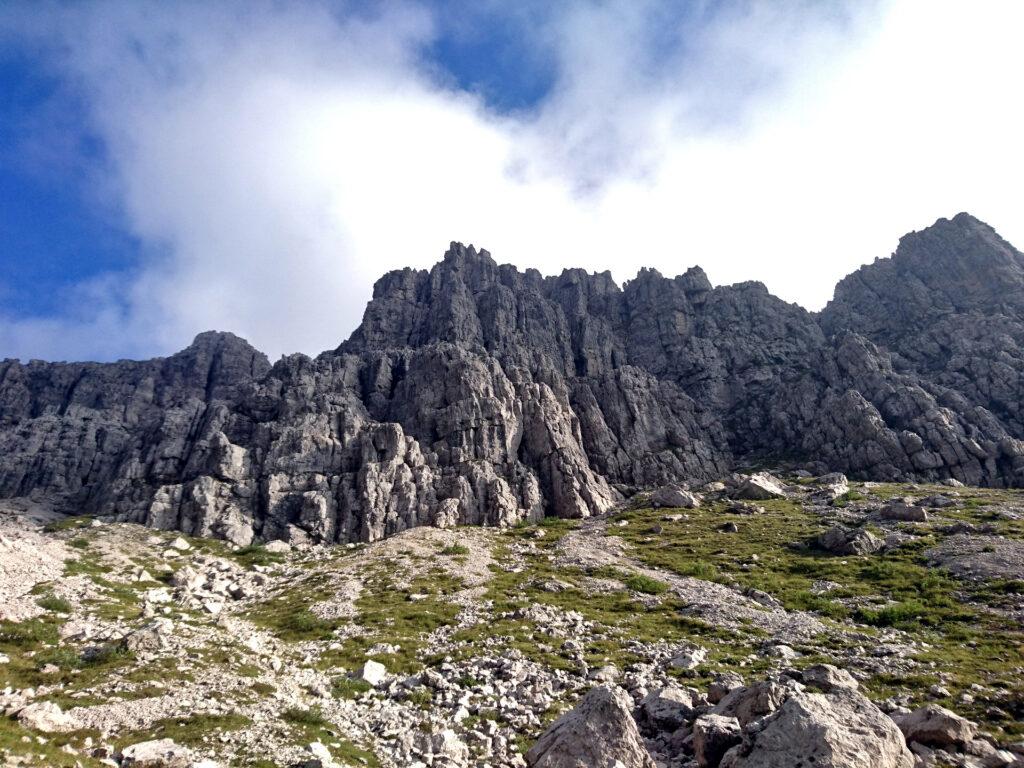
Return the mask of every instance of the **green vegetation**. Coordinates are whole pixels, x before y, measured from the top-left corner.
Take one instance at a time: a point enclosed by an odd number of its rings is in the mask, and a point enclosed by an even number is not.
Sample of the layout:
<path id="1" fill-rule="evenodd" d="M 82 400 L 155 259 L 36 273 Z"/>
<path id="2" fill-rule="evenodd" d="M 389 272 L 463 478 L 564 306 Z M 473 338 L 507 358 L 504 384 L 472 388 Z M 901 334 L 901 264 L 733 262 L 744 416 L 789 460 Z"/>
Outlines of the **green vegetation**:
<path id="1" fill-rule="evenodd" d="M 1011 690 L 1018 701 L 1024 701 L 1024 683 L 1014 671 L 1024 665 L 1024 631 L 999 608 L 1011 605 L 1023 588 L 1014 580 L 985 583 L 963 583 L 941 570 L 929 566 L 925 552 L 941 540 L 949 518 L 978 524 L 984 518 L 1004 535 L 1024 538 L 1024 526 L 1018 520 L 1006 520 L 986 512 L 989 502 L 1021 499 L 1019 492 L 969 489 L 976 503 L 941 510 L 930 523 L 902 527 L 914 537 L 899 548 L 869 556 L 837 556 L 819 551 L 810 544 L 826 525 L 817 514 L 788 499 L 759 502 L 767 513 L 742 517 L 741 534 L 723 535 L 717 528 L 731 517 L 722 504 L 689 511 L 687 518 L 674 522 L 661 520 L 662 514 L 653 510 L 634 510 L 618 515 L 630 525 L 612 530 L 632 546 L 634 555 L 647 566 L 772 594 L 788 609 L 814 612 L 838 623 L 836 629 L 859 623 L 863 631 L 898 630 L 915 638 L 923 649 L 915 657 L 926 672 L 903 680 L 880 676 L 867 682 L 868 694 L 881 696 L 907 692 L 923 703 L 929 686 L 939 681 L 938 670 L 948 673 L 940 680 L 953 695 L 943 703 L 984 722 L 993 719 L 984 713 L 993 703 L 980 696 L 970 708 L 956 701 L 974 683 Z M 884 499 L 908 494 L 905 485 L 872 487 L 872 492 Z M 1006 734 L 1024 734 L 1024 725 L 1011 720 L 1000 724 Z M 940 487 L 915 491 L 918 496 L 950 490 Z M 821 638 L 823 653 L 840 638 Z M 651 535 L 652 524 L 662 525 L 662 533 Z M 809 647 L 803 663 L 817 657 Z M 816 584 L 831 583 L 831 589 L 818 589 Z"/>
<path id="2" fill-rule="evenodd" d="M 832 502 L 832 506 L 839 507 L 845 507 L 849 502 L 862 500 L 865 498 L 863 494 L 854 490 L 850 490 L 845 493 L 835 498 Z"/>
<path id="3" fill-rule="evenodd" d="M 115 742 L 118 748 L 143 741 L 166 738 L 172 739 L 179 744 L 187 746 L 196 746 L 212 742 L 218 734 L 238 730 L 247 726 L 252 722 L 247 717 L 237 714 L 218 715 L 199 714 L 186 717 L 169 718 L 156 721 L 150 729 L 122 734 Z"/>
<path id="4" fill-rule="evenodd" d="M 0 622 L 0 650 L 10 647 L 16 652 L 22 650 L 31 650 L 42 644 L 55 644 L 58 640 L 58 634 L 59 622 L 46 617 L 42 617 L 18 622 L 4 621 Z"/>
<path id="5" fill-rule="evenodd" d="M 899 626 L 906 627 L 929 615 L 928 608 L 921 602 L 917 600 L 907 600 L 877 609 L 862 608 L 858 609 L 855 615 L 858 620 L 866 624 L 882 627 L 887 626 Z"/>
<path id="6" fill-rule="evenodd" d="M 311 612 L 308 608 L 301 607 L 283 615 L 278 625 L 278 635 L 283 639 L 295 640 L 312 639 L 324 639 L 330 635 L 336 627 L 336 622 L 322 619 Z"/>
<path id="7" fill-rule="evenodd" d="M 284 554 L 268 551 L 264 545 L 249 545 L 226 554 L 244 567 L 251 567 L 254 565 L 266 566 L 279 563 L 284 560 Z"/>
<path id="8" fill-rule="evenodd" d="M 0 622 L 0 653 L 10 657 L 10 662 L 0 667 L 0 685 L 12 685 L 16 687 L 37 687 L 44 684 L 61 684 L 66 694 L 89 687 L 130 663 L 134 658 L 120 644 L 112 643 L 92 648 L 84 653 L 75 647 L 59 642 L 59 629 L 63 621 L 54 614 L 47 615 L 18 622 Z"/>
<path id="9" fill-rule="evenodd" d="M 321 658 L 324 665 L 354 668 L 366 661 L 366 649 L 375 644 L 390 644 L 398 649 L 392 653 L 378 654 L 373 658 L 383 664 L 393 673 L 410 674 L 423 668 L 425 662 L 419 655 L 427 646 L 427 635 L 437 630 L 454 625 L 460 608 L 448 598 L 463 588 L 463 584 L 441 569 L 436 568 L 400 587 L 395 584 L 385 566 L 375 575 L 364 581 L 364 590 L 355 604 L 357 611 L 356 621 L 365 631 L 364 635 L 345 640 L 340 651 L 330 652 Z"/>
<path id="10" fill-rule="evenodd" d="M 249 617 L 255 623 L 272 631 L 281 639 L 289 641 L 321 640 L 331 638 L 340 621 L 321 619 L 309 609 L 312 605 L 329 597 L 332 593 L 323 575 L 306 578 L 284 590 L 279 591 L 274 597 L 261 604 Z"/>
<path id="11" fill-rule="evenodd" d="M 91 526 L 94 518 L 90 516 L 70 516 L 56 521 L 51 522 L 45 525 L 43 531 L 50 533 L 56 533 L 66 531 L 70 531 Z"/>
<path id="12" fill-rule="evenodd" d="M 355 679 L 343 676 L 332 679 L 332 692 L 337 698 L 348 699 L 354 699 L 369 691 L 374 687 L 364 680 Z"/>
<path id="13" fill-rule="evenodd" d="M 345 765 L 361 765 L 378 768 L 380 763 L 373 753 L 362 749 L 344 739 L 339 738 L 332 724 L 324 716 L 321 710 L 315 707 L 309 709 L 293 708 L 286 710 L 282 716 L 283 721 L 290 726 L 296 738 L 303 743 L 318 741 L 329 745 L 333 758 Z"/>
<path id="14" fill-rule="evenodd" d="M 71 745 L 80 750 L 84 749 L 85 738 L 96 738 L 99 734 L 94 731 L 81 731 L 64 734 L 52 734 L 43 739 L 37 739 L 38 734 L 19 725 L 14 719 L 0 716 L 0 759 L 24 757 L 25 761 L 21 763 L 11 760 L 10 765 L 36 765 L 48 768 L 102 768 L 103 763 L 82 753 L 70 754 L 63 750 L 64 745 Z"/>
<path id="15" fill-rule="evenodd" d="M 428 688 L 422 687 L 411 690 L 405 695 L 405 699 L 409 702 L 418 706 L 424 710 L 429 710 L 433 702 L 433 692 Z"/>
<path id="16" fill-rule="evenodd" d="M 912 666 L 901 662 L 865 681 L 864 691 L 874 699 L 909 693 L 913 704 L 935 701 L 984 723 L 1002 737 L 1024 737 L 1024 633 L 1012 616 L 1019 615 L 1024 579 L 963 582 L 928 564 L 927 550 L 943 540 L 950 520 L 989 525 L 1001 535 L 1024 538 L 1024 521 L 1005 518 L 996 502 L 1022 502 L 1020 492 L 962 489 L 961 505 L 935 512 L 925 524 L 884 524 L 880 536 L 898 529 L 908 540 L 902 545 L 871 556 L 837 556 L 816 549 L 812 542 L 834 519 L 857 519 L 850 510 L 810 510 L 791 500 L 761 501 L 765 514 L 739 515 L 716 503 L 688 511 L 680 520 L 666 520 L 664 511 L 635 507 L 616 516 L 605 532 L 625 542 L 625 558 L 593 568 L 564 566 L 564 539 L 585 523 L 552 518 L 491 534 L 493 563 L 482 598 L 494 606 L 484 622 L 459 625 L 464 585 L 453 573 L 471 550 L 462 544 L 436 545 L 430 550 L 386 546 L 357 575 L 362 591 L 348 590 L 344 548 L 319 558 L 273 553 L 258 545 L 229 551 L 223 543 L 194 540 L 195 550 L 229 557 L 245 568 L 287 562 L 297 575 L 254 606 L 247 601 L 237 604 L 253 622 L 296 646 L 282 654 L 291 663 L 307 656 L 331 678 L 333 696 L 351 700 L 373 695 L 371 685 L 342 673 L 366 662 L 369 648 L 391 673 L 405 675 L 446 660 L 516 652 L 553 668 L 575 669 L 581 660 L 591 669 L 613 663 L 621 669 L 650 658 L 637 644 L 700 645 L 708 650 L 708 660 L 695 670 L 671 670 L 688 685 L 701 686 L 717 673 L 734 670 L 753 680 L 782 663 L 757 650 L 765 639 L 758 616 L 725 627 L 708 624 L 678 594 L 686 576 L 768 593 L 788 609 L 812 612 L 822 618 L 823 633 L 793 646 L 802 654 L 795 665 L 842 659 L 856 646 L 858 655 L 889 645 L 913 646 Z M 167 694 L 166 680 L 187 678 L 178 659 L 160 658 L 141 666 L 119 642 L 93 648 L 59 641 L 59 628 L 72 609 L 138 627 L 142 592 L 154 582 L 118 582 L 102 558 L 97 533 L 85 532 L 67 542 L 80 550 L 66 566 L 67 574 L 87 576 L 98 588 L 100 598 L 79 606 L 57 597 L 50 583 L 38 585 L 32 596 L 47 613 L 20 623 L 0 622 L 0 652 L 12 657 L 0 670 L 0 686 L 61 685 L 61 692 L 49 697 L 62 705 L 97 703 L 82 692 L 114 676 L 131 684 L 115 695 L 128 699 Z M 193 668 L 222 667 L 244 678 L 234 690 L 209 693 L 240 705 L 277 692 L 241 647 L 232 640 L 189 649 L 188 660 Z M 374 755 L 345 740 L 320 709 L 288 709 L 274 726 L 291 743 L 323 742 L 340 763 L 378 766 Z M 164 719 L 145 731 L 118 735 L 124 742 L 166 737 L 187 745 L 217 745 L 221 733 L 247 727 L 248 720 L 238 714 Z M 0 750 L 28 749 L 56 766 L 95 765 L 87 758 L 66 759 L 59 746 L 84 735 L 67 733 L 40 745 L 19 746 L 26 732 L 9 720 L 0 722 Z M 576 612 L 594 627 L 576 643 L 532 613 L 537 610 L 555 615 Z M 906 486 L 880 485 L 842 495 L 834 507 L 906 494 Z M 404 693 L 407 701 L 428 711 L 434 705 L 431 689 L 419 686 Z M 238 756 L 239 765 L 272 768 L 264 755 Z M 182 626 L 211 618 L 179 607 Z M 483 709 L 465 723 L 501 718 L 497 711 Z M 449 639 L 442 658 L 431 635 Z M 938 698 L 928 690 L 940 683 L 951 695 Z M 723 522 L 737 522 L 739 533 L 723 533 Z M 61 521 L 69 532 L 88 523 Z M 465 676 L 459 683 L 470 689 L 480 682 Z M 960 694 L 970 691 L 975 703 L 963 704 Z M 139 554 L 135 566 L 154 567 Z M 915 490 L 918 497 L 944 489 Z M 558 716 L 556 706 L 543 719 Z"/>
<path id="17" fill-rule="evenodd" d="M 67 601 L 52 594 L 48 594 L 40 598 L 36 601 L 37 605 L 45 609 L 54 613 L 70 614 L 72 610 L 71 604 Z"/>
<path id="18" fill-rule="evenodd" d="M 452 639 L 462 645 L 459 655 L 468 657 L 514 649 L 537 662 L 559 669 L 575 669 L 572 652 L 549 646 L 562 644 L 540 633 L 531 620 L 516 618 L 517 612 L 535 605 L 548 605 L 563 611 L 574 611 L 595 624 L 595 632 L 606 636 L 583 647 L 583 655 L 590 668 L 612 663 L 622 668 L 641 660 L 632 648 L 636 642 L 699 642 L 713 649 L 708 666 L 690 674 L 695 680 L 712 670 L 736 664 L 748 654 L 749 644 L 759 642 L 755 629 L 742 633 L 715 627 L 684 613 L 685 606 L 668 592 L 668 584 L 623 569 L 597 568 L 588 571 L 557 566 L 550 560 L 562 538 L 580 525 L 578 521 L 545 519 L 546 537 L 535 539 L 536 526 L 522 526 L 506 533 L 506 542 L 495 550 L 496 560 L 485 598 L 493 601 L 496 620 L 457 631 Z M 597 590 L 590 583 L 595 579 L 619 581 L 627 588 Z M 515 554 L 516 570 L 502 566 L 519 542 L 529 543 L 526 549 L 518 548 Z M 546 589 L 543 584 L 556 581 L 563 585 L 557 592 Z M 746 661 L 744 671 L 749 673 L 758 667 Z M 636 593 L 658 597 L 638 599 Z"/>
<path id="19" fill-rule="evenodd" d="M 286 722 L 306 728 L 328 728 L 330 724 L 323 715 L 321 710 L 315 707 L 306 709 L 297 707 L 285 710 L 282 714 L 282 719 Z"/>
<path id="20" fill-rule="evenodd" d="M 620 579 L 627 588 L 644 594 L 654 595 L 664 593 L 669 589 L 669 585 L 663 582 L 641 574 L 626 574 Z"/>

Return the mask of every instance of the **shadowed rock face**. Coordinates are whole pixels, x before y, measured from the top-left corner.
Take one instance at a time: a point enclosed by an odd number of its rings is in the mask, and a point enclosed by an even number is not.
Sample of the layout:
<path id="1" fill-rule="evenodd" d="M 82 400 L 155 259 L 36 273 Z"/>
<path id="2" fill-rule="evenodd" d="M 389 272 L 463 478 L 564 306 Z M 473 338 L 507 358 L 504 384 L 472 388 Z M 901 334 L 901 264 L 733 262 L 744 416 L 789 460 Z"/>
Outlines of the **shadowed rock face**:
<path id="1" fill-rule="evenodd" d="M 646 269 L 620 289 L 608 275 L 569 270 L 554 278 L 495 263 L 487 252 L 453 243 L 444 260 L 428 271 L 398 270 L 379 279 L 359 330 L 336 350 L 313 359 L 295 354 L 275 364 L 231 333 L 204 333 L 187 349 L 167 359 L 112 364 L 0 362 L 0 496 L 36 496 L 70 511 L 95 513 L 245 543 L 255 538 L 372 541 L 415 525 L 509 524 L 547 514 L 580 517 L 602 512 L 636 489 L 672 481 L 717 479 L 742 458 L 765 456 L 823 463 L 831 469 L 871 479 L 958 479 L 968 484 L 1024 485 L 1021 377 L 1024 370 L 1024 257 L 985 225 L 964 214 L 905 237 L 893 257 L 862 268 L 839 283 L 834 301 L 818 316 L 775 298 L 756 282 L 713 288 L 699 267 L 671 279 Z"/>

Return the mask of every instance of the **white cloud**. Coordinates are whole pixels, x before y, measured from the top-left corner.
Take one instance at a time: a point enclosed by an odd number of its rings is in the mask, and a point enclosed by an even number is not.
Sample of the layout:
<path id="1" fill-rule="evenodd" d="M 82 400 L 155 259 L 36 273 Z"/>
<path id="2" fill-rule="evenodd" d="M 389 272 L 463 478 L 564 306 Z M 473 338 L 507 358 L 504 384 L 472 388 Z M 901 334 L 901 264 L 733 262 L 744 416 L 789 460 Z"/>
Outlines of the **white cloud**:
<path id="1" fill-rule="evenodd" d="M 200 6 L 120 4 L 9 16 L 5 25 L 59 39 L 70 47 L 61 65 L 86 91 L 113 158 L 111 189 L 131 230 L 149 245 L 146 262 L 131 276 L 102 281 L 70 297 L 68 317 L 6 324 L 0 335 L 0 355 L 82 357 L 167 353 L 208 327 L 235 331 L 271 354 L 332 348 L 356 327 L 374 279 L 390 267 L 430 265 L 453 238 L 487 247 L 499 259 L 551 273 L 569 265 L 611 271 L 622 281 L 646 265 L 674 275 L 699 262 L 717 284 L 757 278 L 782 297 L 817 309 L 829 298 L 834 282 L 860 264 L 889 253 L 901 233 L 966 208 L 1024 244 L 1018 180 L 1024 171 L 1015 40 L 1024 8 L 1013 1 L 982 0 L 969 6 L 943 0 L 902 0 L 844 16 L 846 6 L 750 4 L 689 29 L 686 46 L 654 63 L 647 47 L 655 4 L 626 1 L 576 5 L 549 21 L 540 39 L 556 46 L 560 79 L 536 114 L 494 115 L 476 98 L 439 85 L 425 73 L 416 52 L 434 32 L 431 18 L 413 6 L 395 6 L 384 19 L 344 20 L 322 9 L 269 4 L 259 13 Z"/>

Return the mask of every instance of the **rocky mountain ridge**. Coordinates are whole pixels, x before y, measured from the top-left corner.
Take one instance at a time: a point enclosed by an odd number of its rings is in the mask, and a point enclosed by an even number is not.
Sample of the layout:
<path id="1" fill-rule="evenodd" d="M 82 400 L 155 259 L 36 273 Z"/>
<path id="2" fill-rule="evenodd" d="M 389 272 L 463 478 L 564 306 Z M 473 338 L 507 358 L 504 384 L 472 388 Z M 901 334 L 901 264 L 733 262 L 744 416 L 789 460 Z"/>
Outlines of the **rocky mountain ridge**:
<path id="1" fill-rule="evenodd" d="M 605 512 L 638 490 L 662 484 L 717 479 L 742 462 L 768 457 L 873 480 L 955 480 L 990 487 L 1024 486 L 1024 416 L 1020 413 L 1024 347 L 1024 256 L 983 223 L 962 213 L 904 238 L 893 256 L 864 267 L 839 283 L 834 300 L 818 315 L 782 301 L 755 282 L 714 288 L 698 267 L 672 279 L 647 269 L 620 288 L 608 275 L 569 269 L 554 278 L 496 263 L 488 253 L 455 243 L 433 269 L 391 271 L 377 282 L 360 328 L 336 350 L 318 356 L 290 355 L 273 364 L 244 341 L 228 333 L 202 333 L 188 349 L 165 359 L 105 364 L 0 362 L 0 497 L 30 497 L 61 509 L 231 540 L 373 541 L 417 525 L 505 525 L 549 515 L 577 518 Z"/>

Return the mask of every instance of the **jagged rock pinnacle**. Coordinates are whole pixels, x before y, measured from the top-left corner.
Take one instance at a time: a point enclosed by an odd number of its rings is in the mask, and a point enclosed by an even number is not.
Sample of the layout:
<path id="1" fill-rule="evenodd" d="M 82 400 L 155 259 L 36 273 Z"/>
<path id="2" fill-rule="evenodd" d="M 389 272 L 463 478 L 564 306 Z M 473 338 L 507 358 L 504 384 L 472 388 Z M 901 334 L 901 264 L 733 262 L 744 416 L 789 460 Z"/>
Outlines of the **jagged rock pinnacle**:
<path id="1" fill-rule="evenodd" d="M 609 275 L 569 269 L 552 278 L 498 263 L 484 250 L 454 242 L 433 269 L 391 271 L 377 282 L 360 328 L 332 354 L 286 357 L 273 366 L 244 340 L 227 333 L 201 333 L 187 349 L 166 359 L 108 364 L 0 363 L 0 496 L 32 496 L 68 510 L 94 513 L 246 543 L 254 539 L 374 540 L 417 525 L 508 524 L 545 515 L 581 517 L 605 512 L 637 489 L 665 483 L 716 479 L 749 457 L 778 457 L 878 480 L 955 478 L 971 484 L 1024 485 L 1024 421 L 1019 394 L 1024 367 L 1024 257 L 986 225 L 961 214 L 903 238 L 896 253 L 841 280 L 831 304 L 817 316 L 773 296 L 760 284 L 713 287 L 699 266 L 671 279 L 648 269 L 620 288 Z"/>

